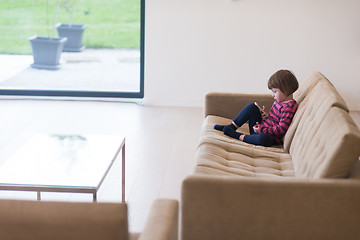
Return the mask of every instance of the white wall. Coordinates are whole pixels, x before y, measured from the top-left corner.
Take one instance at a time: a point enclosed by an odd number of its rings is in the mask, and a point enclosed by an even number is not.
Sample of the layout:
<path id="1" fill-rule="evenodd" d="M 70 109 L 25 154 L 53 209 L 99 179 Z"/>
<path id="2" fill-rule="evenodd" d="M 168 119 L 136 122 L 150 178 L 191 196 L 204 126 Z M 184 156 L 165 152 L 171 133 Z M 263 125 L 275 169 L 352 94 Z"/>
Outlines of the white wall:
<path id="1" fill-rule="evenodd" d="M 191 0 L 150 0 L 146 2 L 145 45 L 145 104 L 154 105 L 203 106 L 204 96 L 209 91 L 264 93 L 268 92 L 267 81 L 272 73 L 283 68 L 293 70 L 300 82 L 315 70 L 322 72 L 335 86 L 348 104 L 351 110 L 360 110 L 360 81 L 358 72 L 360 68 L 360 0 Z"/>

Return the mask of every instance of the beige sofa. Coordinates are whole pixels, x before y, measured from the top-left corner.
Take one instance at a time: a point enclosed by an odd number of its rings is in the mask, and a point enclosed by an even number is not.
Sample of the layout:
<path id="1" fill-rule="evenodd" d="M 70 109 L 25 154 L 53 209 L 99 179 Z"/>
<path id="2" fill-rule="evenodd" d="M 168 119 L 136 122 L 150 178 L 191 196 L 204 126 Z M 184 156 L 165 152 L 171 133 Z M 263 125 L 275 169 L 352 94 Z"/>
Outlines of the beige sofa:
<path id="1" fill-rule="evenodd" d="M 300 88 L 293 94 L 299 105 L 291 125 L 284 138 L 284 144 L 268 148 L 245 143 L 226 136 L 221 132 L 213 129 L 214 124 L 228 124 L 247 103 L 256 101 L 269 110 L 273 101 L 272 95 L 261 95 L 218 93 L 211 93 L 206 96 L 205 118 L 197 151 L 194 172 L 184 180 L 182 187 L 181 212 L 181 236 L 182 240 L 243 239 L 317 239 L 360 239 L 360 176 L 359 172 L 360 140 L 360 131 L 349 115 L 349 110 L 345 102 L 328 79 L 318 72 L 314 72 L 306 79 L 300 82 Z M 248 133 L 247 125 L 238 130 L 243 133 Z"/>
<path id="2" fill-rule="evenodd" d="M 176 240 L 178 236 L 178 202 L 174 200 L 159 199 L 154 202 L 144 230 L 141 234 L 129 234 L 128 229 L 128 216 L 126 203 L 87 203 L 65 202 L 51 202 L 12 200 L 0 200 L 0 240 L 21 240 L 25 239 L 48 240 L 93 240 L 129 240 L 137 239 L 142 240 Z"/>

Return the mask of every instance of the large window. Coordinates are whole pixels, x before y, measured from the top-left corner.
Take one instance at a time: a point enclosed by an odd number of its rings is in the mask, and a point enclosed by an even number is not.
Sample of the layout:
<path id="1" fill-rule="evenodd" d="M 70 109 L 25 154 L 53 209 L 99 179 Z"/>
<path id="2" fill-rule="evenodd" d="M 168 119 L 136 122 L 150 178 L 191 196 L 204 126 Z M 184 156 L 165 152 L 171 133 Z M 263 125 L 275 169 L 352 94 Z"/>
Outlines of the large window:
<path id="1" fill-rule="evenodd" d="M 0 95 L 52 96 L 93 97 L 128 98 L 142 98 L 144 94 L 144 24 L 145 0 L 31 0 L 1 0 L 0 5 L 0 52 L 2 59 L 19 57 L 19 61 L 11 61 L 5 64 L 4 68 L 9 68 L 6 64 L 15 64 L 19 65 L 22 58 L 29 62 L 24 68 L 5 78 L 0 78 Z M 32 36 L 43 36 L 57 39 L 61 37 L 59 32 L 53 27 L 57 23 L 67 23 L 72 21 L 72 26 L 85 25 L 81 45 L 86 48 L 75 49 L 74 47 L 65 45 L 61 53 L 58 64 L 53 68 L 43 68 L 43 63 L 37 65 L 33 57 L 34 52 L 28 39 Z M 50 55 L 50 50 L 46 50 L 46 58 Z"/>

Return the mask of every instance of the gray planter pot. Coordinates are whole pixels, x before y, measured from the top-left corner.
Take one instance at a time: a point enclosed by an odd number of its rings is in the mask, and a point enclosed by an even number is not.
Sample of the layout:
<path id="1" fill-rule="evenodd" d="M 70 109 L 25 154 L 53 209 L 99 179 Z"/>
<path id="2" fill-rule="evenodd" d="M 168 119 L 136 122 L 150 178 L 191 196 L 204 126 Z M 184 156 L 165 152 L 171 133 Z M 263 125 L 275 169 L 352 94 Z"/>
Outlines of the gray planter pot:
<path id="1" fill-rule="evenodd" d="M 55 70 L 60 68 L 59 62 L 62 50 L 64 45 L 67 40 L 66 38 L 53 38 L 37 36 L 33 36 L 28 39 L 31 44 L 34 62 L 31 66 L 35 68 L 44 69 L 48 69 Z"/>
<path id="2" fill-rule="evenodd" d="M 70 52 L 79 52 L 84 50 L 86 46 L 82 46 L 82 42 L 83 34 L 84 31 L 87 26 L 87 24 L 72 24 L 71 26 L 68 24 L 62 24 L 60 23 L 56 25 L 59 37 L 65 37 L 68 39 L 63 49 L 63 51 Z"/>

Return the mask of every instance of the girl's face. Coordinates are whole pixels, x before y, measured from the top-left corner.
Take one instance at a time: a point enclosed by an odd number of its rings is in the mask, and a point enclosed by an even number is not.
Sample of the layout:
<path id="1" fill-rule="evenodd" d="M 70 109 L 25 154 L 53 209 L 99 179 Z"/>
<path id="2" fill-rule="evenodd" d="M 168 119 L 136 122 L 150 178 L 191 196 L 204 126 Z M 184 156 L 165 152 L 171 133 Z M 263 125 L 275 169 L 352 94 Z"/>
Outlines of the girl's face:
<path id="1" fill-rule="evenodd" d="M 272 91 L 272 95 L 277 102 L 282 102 L 286 100 L 287 98 L 287 97 L 280 89 L 276 88 L 272 88 L 271 91 Z"/>

